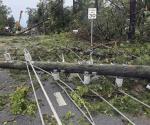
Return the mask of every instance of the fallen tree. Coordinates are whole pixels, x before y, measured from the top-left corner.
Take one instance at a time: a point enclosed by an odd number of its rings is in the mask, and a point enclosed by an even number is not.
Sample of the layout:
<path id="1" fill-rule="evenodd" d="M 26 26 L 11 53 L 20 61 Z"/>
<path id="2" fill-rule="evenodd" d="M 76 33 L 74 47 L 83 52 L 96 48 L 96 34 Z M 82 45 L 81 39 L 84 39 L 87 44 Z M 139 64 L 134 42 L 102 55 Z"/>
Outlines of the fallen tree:
<path id="1" fill-rule="evenodd" d="M 48 71 L 52 71 L 56 69 L 56 70 L 65 72 L 66 73 L 80 73 L 82 74 L 86 71 L 90 73 L 97 73 L 97 75 L 106 75 L 113 76 L 128 77 L 137 78 L 150 79 L 150 66 L 138 65 L 121 65 L 117 64 L 113 65 L 105 64 L 96 64 L 92 65 L 84 64 L 68 63 L 50 62 L 34 62 L 33 64 L 43 69 Z M 1 61 L 0 64 L 0 68 L 7 69 L 11 69 L 26 70 L 26 66 L 24 62 L 15 62 L 9 63 L 11 62 L 5 62 Z"/>

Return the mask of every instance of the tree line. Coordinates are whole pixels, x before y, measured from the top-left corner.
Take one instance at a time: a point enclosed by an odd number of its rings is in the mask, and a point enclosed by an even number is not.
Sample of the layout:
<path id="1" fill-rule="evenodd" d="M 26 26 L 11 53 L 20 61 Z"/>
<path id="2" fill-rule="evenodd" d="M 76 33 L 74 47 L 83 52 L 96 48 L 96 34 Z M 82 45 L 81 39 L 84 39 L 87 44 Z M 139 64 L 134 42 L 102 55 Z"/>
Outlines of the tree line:
<path id="1" fill-rule="evenodd" d="M 38 27 L 38 31 L 44 33 L 48 34 L 51 33 L 58 33 L 66 31 L 70 31 L 74 29 L 78 29 L 80 32 L 79 36 L 85 38 L 89 38 L 87 37 L 90 33 L 90 22 L 87 17 L 87 11 L 89 7 L 93 7 L 97 8 L 97 18 L 94 22 L 94 30 L 95 40 L 105 40 L 107 41 L 119 39 L 118 40 L 126 39 L 131 40 L 136 39 L 149 40 L 150 28 L 150 1 L 148 0 L 73 0 L 73 6 L 69 7 L 64 6 L 64 0 L 41 0 L 37 6 L 37 9 L 28 8 L 27 11 L 29 16 L 28 25 L 29 27 L 43 20 L 43 21 L 46 19 L 50 19 L 46 22 L 42 24 L 44 25 Z"/>
<path id="2" fill-rule="evenodd" d="M 15 24 L 15 20 L 13 16 L 10 16 L 11 10 L 11 9 L 7 7 L 7 6 L 3 4 L 2 0 L 0 0 L 0 34 L 3 34 L 5 30 L 8 30 L 13 31 Z M 6 28 L 9 27 L 9 29 Z"/>
<path id="3" fill-rule="evenodd" d="M 74 5 L 67 7 L 69 6 L 64 6 L 64 0 L 41 0 L 38 4 L 36 9 L 32 8 L 27 8 L 27 12 L 29 16 L 28 21 L 28 27 L 31 27 L 43 21 L 42 25 L 38 25 L 36 29 L 40 34 L 45 34 L 65 32 L 71 31 L 78 28 L 79 32 L 78 36 L 85 39 L 88 39 L 90 34 L 90 22 L 87 15 L 88 8 L 94 7 L 97 8 L 97 18 L 94 22 L 94 37 L 96 41 L 100 41 L 121 40 L 134 40 L 136 39 L 144 41 L 149 41 L 150 27 L 150 0 L 72 0 Z M 0 32 L 5 28 L 3 27 L 9 26 L 12 31 L 15 26 L 15 22 L 13 16 L 9 16 L 11 11 L 9 8 L 2 3 L 2 0 L 0 0 Z"/>

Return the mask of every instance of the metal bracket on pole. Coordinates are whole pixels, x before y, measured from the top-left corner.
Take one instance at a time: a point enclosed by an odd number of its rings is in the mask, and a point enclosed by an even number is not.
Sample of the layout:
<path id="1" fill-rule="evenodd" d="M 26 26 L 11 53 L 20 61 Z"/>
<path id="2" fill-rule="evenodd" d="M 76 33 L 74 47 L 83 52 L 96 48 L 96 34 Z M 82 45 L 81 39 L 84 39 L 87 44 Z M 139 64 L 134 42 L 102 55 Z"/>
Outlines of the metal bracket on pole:
<path id="1" fill-rule="evenodd" d="M 90 76 L 89 72 L 85 71 L 84 74 L 84 79 L 83 83 L 85 84 L 89 84 L 91 81 L 91 74 Z"/>
<path id="2" fill-rule="evenodd" d="M 55 69 L 54 71 L 53 69 L 52 75 L 54 80 L 56 81 L 60 79 L 60 77 L 59 72 Z"/>

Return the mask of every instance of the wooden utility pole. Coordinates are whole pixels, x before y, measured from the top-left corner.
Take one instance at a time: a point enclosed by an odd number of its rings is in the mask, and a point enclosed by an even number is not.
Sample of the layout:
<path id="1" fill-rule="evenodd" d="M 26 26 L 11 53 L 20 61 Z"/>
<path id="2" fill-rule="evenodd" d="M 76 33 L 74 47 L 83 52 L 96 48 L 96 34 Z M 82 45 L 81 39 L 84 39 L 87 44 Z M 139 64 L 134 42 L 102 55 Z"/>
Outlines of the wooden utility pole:
<path id="1" fill-rule="evenodd" d="M 106 75 L 113 76 L 128 77 L 137 78 L 150 79 L 150 66 L 138 65 L 121 65 L 117 64 L 113 65 L 109 64 L 96 64 L 90 65 L 86 64 L 68 63 L 50 62 L 34 62 L 33 66 L 34 65 L 37 66 L 45 70 L 50 71 L 56 70 L 61 71 L 63 71 L 65 73 L 80 73 L 84 74 L 85 72 L 85 71 L 90 73 L 96 73 L 98 75 Z M 7 69 L 11 69 L 26 70 L 26 66 L 25 62 L 15 62 L 11 63 L 7 62 L 0 62 L 0 68 Z"/>

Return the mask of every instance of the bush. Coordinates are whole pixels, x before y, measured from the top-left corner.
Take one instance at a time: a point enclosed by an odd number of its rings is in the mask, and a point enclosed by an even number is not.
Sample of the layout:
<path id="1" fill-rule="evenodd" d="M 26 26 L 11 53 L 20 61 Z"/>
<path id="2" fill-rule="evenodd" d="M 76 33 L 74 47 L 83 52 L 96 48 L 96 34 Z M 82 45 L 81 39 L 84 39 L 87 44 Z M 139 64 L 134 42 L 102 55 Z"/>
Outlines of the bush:
<path id="1" fill-rule="evenodd" d="M 28 91 L 29 93 L 29 88 L 27 87 L 18 87 L 16 91 L 12 94 L 10 96 L 10 100 L 11 112 L 16 115 L 22 114 L 35 115 L 36 109 L 36 104 L 28 99 L 27 96 Z"/>

